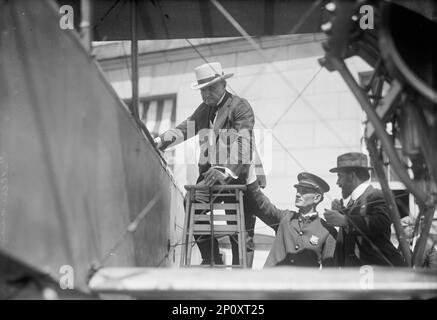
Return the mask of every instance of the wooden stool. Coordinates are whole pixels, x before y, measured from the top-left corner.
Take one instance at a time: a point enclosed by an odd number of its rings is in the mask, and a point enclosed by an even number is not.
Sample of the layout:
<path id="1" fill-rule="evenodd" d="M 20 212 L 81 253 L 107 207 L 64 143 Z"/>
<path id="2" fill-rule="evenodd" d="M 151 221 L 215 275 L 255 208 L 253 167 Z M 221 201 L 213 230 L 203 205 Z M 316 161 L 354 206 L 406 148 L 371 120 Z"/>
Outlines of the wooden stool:
<path id="1" fill-rule="evenodd" d="M 185 185 L 185 188 L 188 192 L 184 225 L 181 255 L 180 266 L 191 266 L 191 254 L 195 235 L 211 235 L 211 263 L 208 267 L 240 267 L 247 268 L 245 226 L 243 200 L 243 193 L 246 189 L 246 185 L 216 185 L 211 187 L 192 185 Z M 236 233 L 238 239 L 239 265 L 215 265 L 213 256 L 214 248 L 214 237 L 218 236 L 235 235 Z M 195 194 L 197 190 L 209 191 L 209 203 L 203 203 L 196 201 Z M 235 210 L 236 215 L 222 214 L 214 214 L 214 210 Z M 223 199 L 223 197 L 228 197 L 231 202 L 233 198 L 236 200 L 230 203 L 214 203 L 217 198 Z M 227 222 L 234 221 L 236 224 L 216 225 L 214 221 L 225 221 Z M 195 222 L 206 221 L 210 224 L 200 224 Z M 194 214 L 200 210 L 203 214 Z M 211 215 L 205 215 L 209 211 Z"/>

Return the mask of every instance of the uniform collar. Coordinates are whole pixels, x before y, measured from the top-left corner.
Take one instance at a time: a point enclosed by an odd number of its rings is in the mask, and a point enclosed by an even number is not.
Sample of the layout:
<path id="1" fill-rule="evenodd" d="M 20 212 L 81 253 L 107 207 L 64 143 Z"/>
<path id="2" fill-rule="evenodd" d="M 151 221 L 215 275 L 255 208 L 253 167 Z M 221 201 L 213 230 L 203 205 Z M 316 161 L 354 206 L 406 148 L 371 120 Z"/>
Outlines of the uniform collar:
<path id="1" fill-rule="evenodd" d="M 316 220 L 315 219 L 320 216 L 319 215 L 318 212 L 309 212 L 311 213 L 303 214 L 296 213 L 295 217 L 304 221 L 305 222 Z"/>
<path id="2" fill-rule="evenodd" d="M 318 216 L 318 212 L 316 210 L 315 212 L 311 212 L 304 214 L 300 215 L 305 218 L 309 218 L 314 216 Z"/>

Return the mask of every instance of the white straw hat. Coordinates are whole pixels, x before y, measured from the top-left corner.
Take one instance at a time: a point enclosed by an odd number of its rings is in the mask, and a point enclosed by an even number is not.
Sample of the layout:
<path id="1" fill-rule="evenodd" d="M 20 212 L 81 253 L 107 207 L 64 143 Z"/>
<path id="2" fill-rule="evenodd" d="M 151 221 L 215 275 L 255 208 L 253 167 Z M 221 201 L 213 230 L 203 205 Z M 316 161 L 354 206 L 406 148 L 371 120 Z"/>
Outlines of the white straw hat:
<path id="1" fill-rule="evenodd" d="M 218 62 L 212 62 L 210 63 L 204 64 L 194 69 L 197 81 L 191 84 L 191 89 L 200 89 L 211 85 L 221 80 L 224 80 L 233 76 L 234 73 L 224 74 L 221 64 Z"/>

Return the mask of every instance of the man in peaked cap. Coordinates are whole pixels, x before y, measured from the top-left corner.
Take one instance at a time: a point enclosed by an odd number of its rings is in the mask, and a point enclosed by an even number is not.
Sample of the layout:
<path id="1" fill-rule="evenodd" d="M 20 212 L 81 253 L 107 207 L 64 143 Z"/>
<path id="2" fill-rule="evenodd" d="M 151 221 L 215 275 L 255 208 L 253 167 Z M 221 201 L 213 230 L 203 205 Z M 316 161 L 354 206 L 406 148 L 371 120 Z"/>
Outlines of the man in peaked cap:
<path id="1" fill-rule="evenodd" d="M 256 184 L 265 185 L 265 178 L 258 155 L 254 147 L 253 130 L 255 121 L 254 112 L 247 100 L 232 94 L 226 90 L 226 80 L 234 75 L 224 72 L 219 62 L 210 62 L 199 66 L 194 69 L 196 80 L 190 87 L 194 90 L 200 90 L 200 94 L 203 101 L 190 116 L 176 127 L 165 132 L 155 139 L 156 146 L 162 150 L 191 138 L 195 135 L 199 135 L 200 150 L 199 167 L 199 176 L 196 183 L 200 185 L 212 186 L 216 184 Z M 196 236 L 196 241 L 203 259 L 202 264 L 209 264 L 212 259 L 216 264 L 223 264 L 219 254 L 218 241 L 208 236 Z M 253 259 L 254 247 L 253 240 L 255 220 L 255 216 L 247 209 L 249 206 L 244 195 L 245 221 L 248 265 L 251 266 Z M 237 236 L 230 236 L 233 256 L 233 264 L 239 264 Z M 208 199 L 208 194 L 196 191 L 196 200 Z M 211 252 L 210 241 L 214 241 L 214 252 Z M 226 214 L 232 214 L 231 210 L 227 210 Z"/>
<path id="2" fill-rule="evenodd" d="M 307 266 L 311 266 L 316 267 L 333 265 L 333 261 L 336 239 L 336 230 L 320 218 L 316 210 L 317 206 L 323 199 L 323 195 L 330 189 L 328 184 L 321 178 L 313 174 L 307 172 L 303 172 L 298 175 L 298 183 L 294 185 L 296 192 L 295 204 L 299 212 L 288 210 L 282 210 L 275 207 L 259 188 L 248 187 L 248 193 L 251 205 L 255 208 L 257 216 L 264 222 L 276 231 L 276 237 L 264 267 L 270 267 L 282 265 Z"/>
<path id="3" fill-rule="evenodd" d="M 405 266 L 405 262 L 400 253 L 390 241 L 391 231 L 390 227 L 391 221 L 388 207 L 381 191 L 372 187 L 369 182 L 370 177 L 367 156 L 362 153 L 353 152 L 340 155 L 337 159 L 337 166 L 329 171 L 336 173 L 338 177 L 337 184 L 342 190 L 342 199 L 333 201 L 331 210 L 325 210 L 324 216 L 327 222 L 333 226 L 340 227 L 335 253 L 335 261 L 338 266 L 346 266 L 376 265 L 395 266 Z"/>

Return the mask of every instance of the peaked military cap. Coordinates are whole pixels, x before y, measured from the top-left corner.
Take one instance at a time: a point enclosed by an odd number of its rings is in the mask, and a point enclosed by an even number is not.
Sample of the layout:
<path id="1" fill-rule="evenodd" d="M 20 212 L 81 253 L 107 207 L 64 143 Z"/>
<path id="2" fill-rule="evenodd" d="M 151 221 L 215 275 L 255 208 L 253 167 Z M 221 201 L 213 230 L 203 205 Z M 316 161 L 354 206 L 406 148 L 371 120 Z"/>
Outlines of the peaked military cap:
<path id="1" fill-rule="evenodd" d="M 307 172 L 303 172 L 298 174 L 297 179 L 298 177 L 298 183 L 294 185 L 294 187 L 298 187 L 299 186 L 303 187 L 312 188 L 319 192 L 323 194 L 324 193 L 329 191 L 330 189 L 328 183 L 321 178 L 313 174 Z"/>

